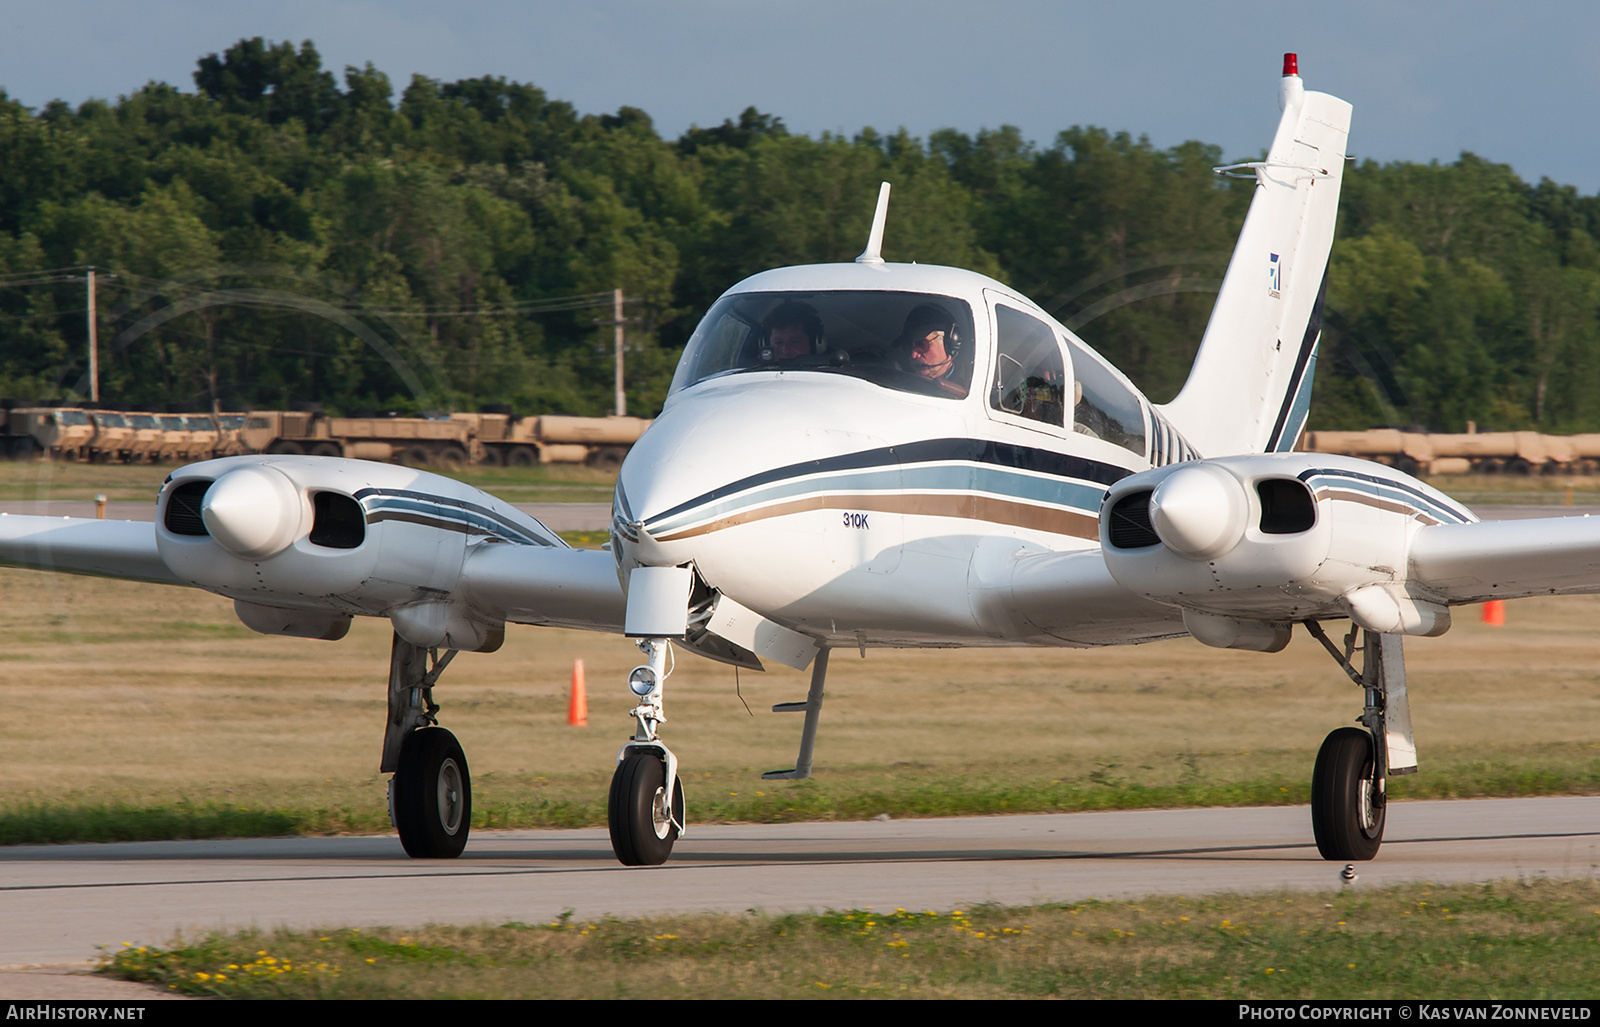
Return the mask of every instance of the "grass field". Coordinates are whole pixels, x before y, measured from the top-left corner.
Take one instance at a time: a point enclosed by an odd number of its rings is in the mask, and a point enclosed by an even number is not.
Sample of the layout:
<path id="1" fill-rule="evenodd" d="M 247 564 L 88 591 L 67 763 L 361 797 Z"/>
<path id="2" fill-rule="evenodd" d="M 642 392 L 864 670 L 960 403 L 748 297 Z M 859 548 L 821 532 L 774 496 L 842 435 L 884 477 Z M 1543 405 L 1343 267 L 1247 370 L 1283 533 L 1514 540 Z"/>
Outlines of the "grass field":
<path id="1" fill-rule="evenodd" d="M 104 972 L 198 996 L 233 998 L 1119 998 L 1282 999 L 1325 998 L 1592 999 L 1600 971 L 1600 883 L 1528 881 L 1442 887 L 1429 884 L 1328 894 L 1291 893 L 948 910 L 853 910 L 807 915 L 708 915 L 487 926 L 226 934 L 163 949 L 129 947 L 113 954 Z"/>
<path id="2" fill-rule="evenodd" d="M 1305 802 L 1311 762 L 1324 734 L 1358 714 L 1362 695 L 1311 640 L 1299 635 L 1285 653 L 1266 655 L 1213 650 L 1187 640 L 1108 650 L 994 650 L 839 653 L 832 664 L 813 781 L 763 782 L 757 772 L 792 764 L 801 718 L 769 712 L 774 702 L 804 698 L 806 675 L 780 668 L 762 676 L 685 656 L 667 688 L 667 736 L 684 763 L 692 817 L 702 821 L 761 821 L 1154 806 Z M 197 590 L 0 570 L 0 626 L 11 643 L 0 657 L 0 697 L 27 725 L 12 730 L 3 759 L 8 791 L 0 800 L 0 836 L 5 842 L 386 830 L 385 779 L 378 771 L 390 626 L 363 619 L 337 644 L 257 635 L 238 624 L 227 601 Z M 1512 602 L 1506 628 L 1487 628 L 1465 609 L 1448 636 L 1408 641 L 1411 697 L 1423 773 L 1394 783 L 1397 796 L 1600 793 L 1600 597 Z M 512 627 L 500 653 L 459 655 L 436 689 L 443 724 L 462 738 L 472 769 L 479 827 L 603 824 L 604 798 L 617 747 L 631 729 L 624 678 L 638 654 L 626 641 L 602 634 Z M 568 688 L 577 659 L 586 663 L 591 725 L 566 725 Z"/>

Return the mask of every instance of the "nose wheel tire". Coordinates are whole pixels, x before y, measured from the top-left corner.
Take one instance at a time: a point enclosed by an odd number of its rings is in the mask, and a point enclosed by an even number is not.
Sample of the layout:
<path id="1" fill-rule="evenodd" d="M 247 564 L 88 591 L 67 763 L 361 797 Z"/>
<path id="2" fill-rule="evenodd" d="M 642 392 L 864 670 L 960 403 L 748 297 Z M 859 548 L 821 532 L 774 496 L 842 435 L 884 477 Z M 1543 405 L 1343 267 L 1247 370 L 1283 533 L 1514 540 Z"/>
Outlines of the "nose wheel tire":
<path id="1" fill-rule="evenodd" d="M 393 819 L 406 853 L 413 858 L 455 858 L 463 851 L 470 831 L 471 809 L 470 775 L 462 748 L 453 734 L 443 728 L 429 727 L 412 732 L 404 739 L 399 758 L 399 766 L 391 785 Z"/>
<path id="2" fill-rule="evenodd" d="M 1381 846 L 1385 817 L 1384 796 L 1377 791 L 1373 778 L 1374 757 L 1372 736 L 1367 731 L 1345 726 L 1330 733 L 1320 749 L 1313 772 L 1312 793 L 1313 832 L 1319 852 L 1325 859 L 1333 861 L 1364 861 L 1373 859 Z"/>
<path id="3" fill-rule="evenodd" d="M 631 753 L 619 764 L 613 778 L 608 801 L 608 822 L 613 851 L 620 862 L 629 866 L 650 866 L 663 864 L 670 854 L 684 820 L 684 800 L 681 779 L 675 780 L 671 805 L 667 803 L 665 783 L 665 764 L 656 756 L 643 753 Z"/>

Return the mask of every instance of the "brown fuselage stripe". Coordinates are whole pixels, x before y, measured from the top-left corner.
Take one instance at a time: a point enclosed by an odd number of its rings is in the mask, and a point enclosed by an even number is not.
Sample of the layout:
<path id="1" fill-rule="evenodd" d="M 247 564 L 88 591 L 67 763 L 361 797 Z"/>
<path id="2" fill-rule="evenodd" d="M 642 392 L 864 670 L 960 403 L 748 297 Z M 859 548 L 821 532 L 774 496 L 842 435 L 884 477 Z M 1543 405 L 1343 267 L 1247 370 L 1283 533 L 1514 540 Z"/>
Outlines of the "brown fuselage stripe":
<path id="1" fill-rule="evenodd" d="M 1037 506 L 972 494 L 916 494 L 893 493 L 868 495 L 815 495 L 733 514 L 702 525 L 661 536 L 657 541 L 668 542 L 697 536 L 741 524 L 806 511 L 827 509 L 961 518 L 1008 525 L 1093 540 L 1099 538 L 1097 518 L 1072 511 Z"/>
<path id="2" fill-rule="evenodd" d="M 1314 493 L 1319 500 L 1325 496 L 1333 500 L 1361 504 L 1385 511 L 1411 515 L 1429 525 L 1435 525 L 1441 523 L 1438 519 L 1415 508 L 1405 504 L 1379 498 L 1366 493 L 1332 488 L 1324 488 Z"/>

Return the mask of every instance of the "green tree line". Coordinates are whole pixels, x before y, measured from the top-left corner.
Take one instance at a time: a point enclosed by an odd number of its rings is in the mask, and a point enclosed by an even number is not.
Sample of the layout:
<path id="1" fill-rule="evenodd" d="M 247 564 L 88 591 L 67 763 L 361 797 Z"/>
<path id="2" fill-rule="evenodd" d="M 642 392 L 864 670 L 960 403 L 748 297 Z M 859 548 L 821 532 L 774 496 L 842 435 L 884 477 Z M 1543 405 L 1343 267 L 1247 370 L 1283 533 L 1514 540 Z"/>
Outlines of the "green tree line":
<path id="1" fill-rule="evenodd" d="M 719 125 L 663 140 L 643 109 L 588 115 L 530 85 L 489 77 L 447 83 L 416 76 L 400 91 L 374 66 L 329 72 L 314 47 L 256 39 L 199 60 L 190 91 L 155 82 L 119 99 L 29 109 L 0 92 L 0 396 L 81 399 L 87 391 L 85 267 L 96 266 L 101 397 L 108 405 L 237 409 L 317 402 L 334 411 L 460 409 L 503 403 L 521 412 L 605 413 L 611 402 L 610 290 L 627 295 L 629 412 L 658 410 L 680 347 L 717 294 L 746 275 L 778 265 L 852 259 L 863 243 L 880 179 L 895 184 L 884 257 L 973 268 L 1023 290 L 1114 361 L 1158 402 L 1173 396 L 1188 371 L 1253 187 L 1212 175 L 1222 150 L 1196 141 L 1163 150 L 1129 134 L 1074 126 L 1043 147 L 1008 126 L 976 133 L 800 135 L 753 107 Z M 1325 428 L 1397 424 L 1458 431 L 1470 419 L 1486 429 L 1600 430 L 1600 198 L 1548 181 L 1529 186 L 1510 167 L 1464 153 L 1453 165 L 1364 162 L 1347 168 L 1312 425 Z"/>

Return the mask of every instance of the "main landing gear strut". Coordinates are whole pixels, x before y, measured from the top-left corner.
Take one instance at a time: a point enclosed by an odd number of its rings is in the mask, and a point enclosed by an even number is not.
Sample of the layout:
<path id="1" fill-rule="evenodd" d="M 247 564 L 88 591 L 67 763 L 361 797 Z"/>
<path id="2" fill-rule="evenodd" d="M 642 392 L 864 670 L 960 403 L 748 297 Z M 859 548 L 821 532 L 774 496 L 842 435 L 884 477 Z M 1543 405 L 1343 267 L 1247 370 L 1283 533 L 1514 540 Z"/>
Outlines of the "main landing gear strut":
<path id="1" fill-rule="evenodd" d="M 1364 861 L 1374 859 L 1381 845 L 1386 815 L 1386 781 L 1389 776 L 1416 773 L 1417 765 L 1409 717 L 1401 635 L 1369 632 L 1352 625 L 1341 652 L 1313 620 L 1303 623 L 1365 693 L 1365 707 L 1358 721 L 1363 727 L 1341 727 L 1328 734 L 1315 761 L 1312 784 L 1312 822 L 1317 848 L 1324 859 L 1335 861 Z M 1363 668 L 1358 674 L 1350 659 L 1357 650 L 1363 654 Z M 1362 646 L 1355 646 L 1358 630 L 1362 636 Z"/>
<path id="2" fill-rule="evenodd" d="M 437 650 L 415 646 L 395 634 L 392 645 L 387 718 L 381 772 L 394 773 L 389 786 L 390 815 L 407 855 L 417 858 L 454 858 L 462 853 L 469 835 L 471 816 L 471 783 L 464 752 L 453 734 L 437 725 L 438 706 L 432 700 L 432 688 L 457 651 L 449 650 L 441 657 Z"/>

